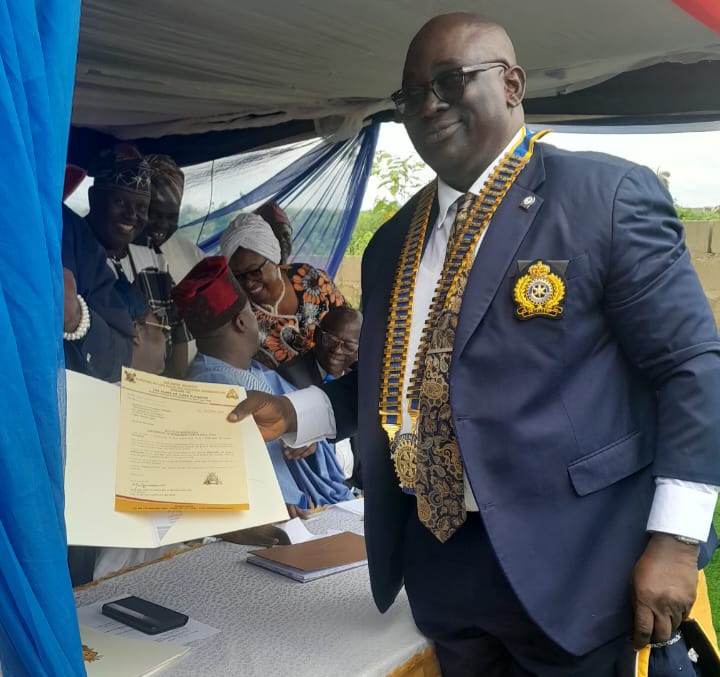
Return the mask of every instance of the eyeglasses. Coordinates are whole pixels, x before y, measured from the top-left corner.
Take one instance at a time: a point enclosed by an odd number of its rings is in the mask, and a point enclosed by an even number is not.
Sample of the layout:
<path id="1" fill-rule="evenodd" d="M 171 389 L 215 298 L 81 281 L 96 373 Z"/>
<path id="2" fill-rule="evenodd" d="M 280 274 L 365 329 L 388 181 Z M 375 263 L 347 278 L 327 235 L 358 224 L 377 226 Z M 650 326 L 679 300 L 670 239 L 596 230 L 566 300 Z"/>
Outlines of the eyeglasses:
<path id="1" fill-rule="evenodd" d="M 235 277 L 241 284 L 245 281 L 250 280 L 258 281 L 262 279 L 262 271 L 264 267 L 269 261 L 269 259 L 265 258 L 263 263 L 256 268 L 252 269 L 242 272 L 235 272 L 233 273 Z"/>
<path id="2" fill-rule="evenodd" d="M 167 324 L 152 321 L 140 318 L 140 319 L 136 320 L 136 323 L 141 326 L 147 326 L 156 327 L 162 330 L 164 334 L 169 334 L 171 330 L 171 326 Z"/>
<path id="3" fill-rule="evenodd" d="M 444 72 L 426 84 L 401 88 L 391 95 L 392 100 L 401 116 L 406 117 L 414 117 L 421 113 L 427 94 L 429 89 L 441 101 L 452 105 L 457 103 L 462 99 L 466 83 L 466 75 L 476 72 L 483 72 L 496 68 L 509 69 L 509 65 L 503 62 L 487 62 L 481 64 L 461 67 Z"/>
<path id="4" fill-rule="evenodd" d="M 358 351 L 359 343 L 341 339 L 332 334 L 328 333 L 324 331 L 320 331 L 320 342 L 323 347 L 329 350 L 331 350 L 339 348 L 345 355 L 350 355 Z"/>

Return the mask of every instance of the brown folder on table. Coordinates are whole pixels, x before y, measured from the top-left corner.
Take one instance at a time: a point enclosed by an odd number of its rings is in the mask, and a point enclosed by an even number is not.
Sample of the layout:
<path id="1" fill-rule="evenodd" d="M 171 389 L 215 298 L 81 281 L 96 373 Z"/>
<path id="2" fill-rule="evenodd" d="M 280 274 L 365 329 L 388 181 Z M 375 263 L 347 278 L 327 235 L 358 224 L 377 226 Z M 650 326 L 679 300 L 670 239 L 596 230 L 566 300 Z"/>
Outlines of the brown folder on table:
<path id="1" fill-rule="evenodd" d="M 282 574 L 301 582 L 305 582 L 367 564 L 367 556 L 363 536 L 349 532 L 342 533 L 301 543 L 252 551 L 248 555 L 247 562 Z"/>

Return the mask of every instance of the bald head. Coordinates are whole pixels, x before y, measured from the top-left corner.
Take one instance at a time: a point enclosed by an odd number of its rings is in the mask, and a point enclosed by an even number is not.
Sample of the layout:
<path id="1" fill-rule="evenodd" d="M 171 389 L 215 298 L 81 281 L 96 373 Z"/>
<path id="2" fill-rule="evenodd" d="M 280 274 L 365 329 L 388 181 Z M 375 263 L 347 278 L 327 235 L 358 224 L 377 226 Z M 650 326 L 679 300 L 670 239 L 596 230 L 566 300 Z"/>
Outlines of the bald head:
<path id="1" fill-rule="evenodd" d="M 409 46 L 403 73 L 402 84 L 405 91 L 424 92 L 424 101 L 419 112 L 417 107 L 402 119 L 417 151 L 442 179 L 457 190 L 466 191 L 503 150 L 523 124 L 522 99 L 525 87 L 525 73 L 517 64 L 512 42 L 503 28 L 472 13 L 454 13 L 436 16 L 421 27 Z M 437 84 L 438 80 L 449 73 L 458 73 L 460 89 L 451 96 Z M 459 74 L 461 68 L 469 69 L 465 73 Z"/>
<path id="2" fill-rule="evenodd" d="M 337 331 L 346 326 L 356 327 L 359 336 L 359 330 L 362 324 L 362 314 L 358 311 L 348 306 L 332 307 L 323 317 L 320 323 L 320 327 L 325 331 L 333 332 Z"/>
<path id="3" fill-rule="evenodd" d="M 435 40 L 438 34 L 443 35 L 450 33 L 457 36 L 462 41 L 476 41 L 483 44 L 489 53 L 493 53 L 493 60 L 503 61 L 509 65 L 517 63 L 513 44 L 504 28 L 497 24 L 488 21 L 478 14 L 462 12 L 437 15 L 425 23 L 416 34 L 409 45 L 405 64 L 406 68 L 414 50 L 422 47 L 426 42 Z"/>

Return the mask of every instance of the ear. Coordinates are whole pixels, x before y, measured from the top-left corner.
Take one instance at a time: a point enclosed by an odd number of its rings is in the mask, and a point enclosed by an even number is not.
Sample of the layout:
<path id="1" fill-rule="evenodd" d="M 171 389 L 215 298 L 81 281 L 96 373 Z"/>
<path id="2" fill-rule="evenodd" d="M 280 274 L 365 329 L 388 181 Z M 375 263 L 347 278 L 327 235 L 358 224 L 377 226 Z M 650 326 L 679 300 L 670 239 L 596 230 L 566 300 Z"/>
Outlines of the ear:
<path id="1" fill-rule="evenodd" d="M 522 67 L 517 65 L 511 67 L 506 70 L 504 79 L 505 83 L 506 99 L 509 107 L 514 108 L 521 105 L 524 96 L 526 84 L 526 75 Z"/>
<path id="2" fill-rule="evenodd" d="M 240 333 L 245 333 L 247 329 L 247 324 L 244 319 L 242 313 L 238 313 L 233 319 L 231 324 L 236 331 Z"/>

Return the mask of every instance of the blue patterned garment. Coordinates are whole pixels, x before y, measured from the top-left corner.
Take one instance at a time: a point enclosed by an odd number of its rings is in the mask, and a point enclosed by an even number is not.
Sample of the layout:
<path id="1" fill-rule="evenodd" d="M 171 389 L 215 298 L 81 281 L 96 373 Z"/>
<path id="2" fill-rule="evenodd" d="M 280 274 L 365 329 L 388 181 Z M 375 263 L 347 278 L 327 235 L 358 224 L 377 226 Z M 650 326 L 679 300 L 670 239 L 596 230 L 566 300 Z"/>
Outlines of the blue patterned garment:
<path id="1" fill-rule="evenodd" d="M 332 445 L 324 440 L 318 441 L 315 453 L 301 460 L 287 460 L 283 453 L 282 443 L 278 440 L 266 444 L 285 502 L 306 509 L 352 499 L 353 495 L 343 482 L 343 473 L 337 462 Z M 238 369 L 216 358 L 198 353 L 189 368 L 188 380 L 240 386 L 248 390 L 255 390 L 278 395 L 282 395 L 297 390 L 275 372 L 253 361 L 249 369 Z"/>

